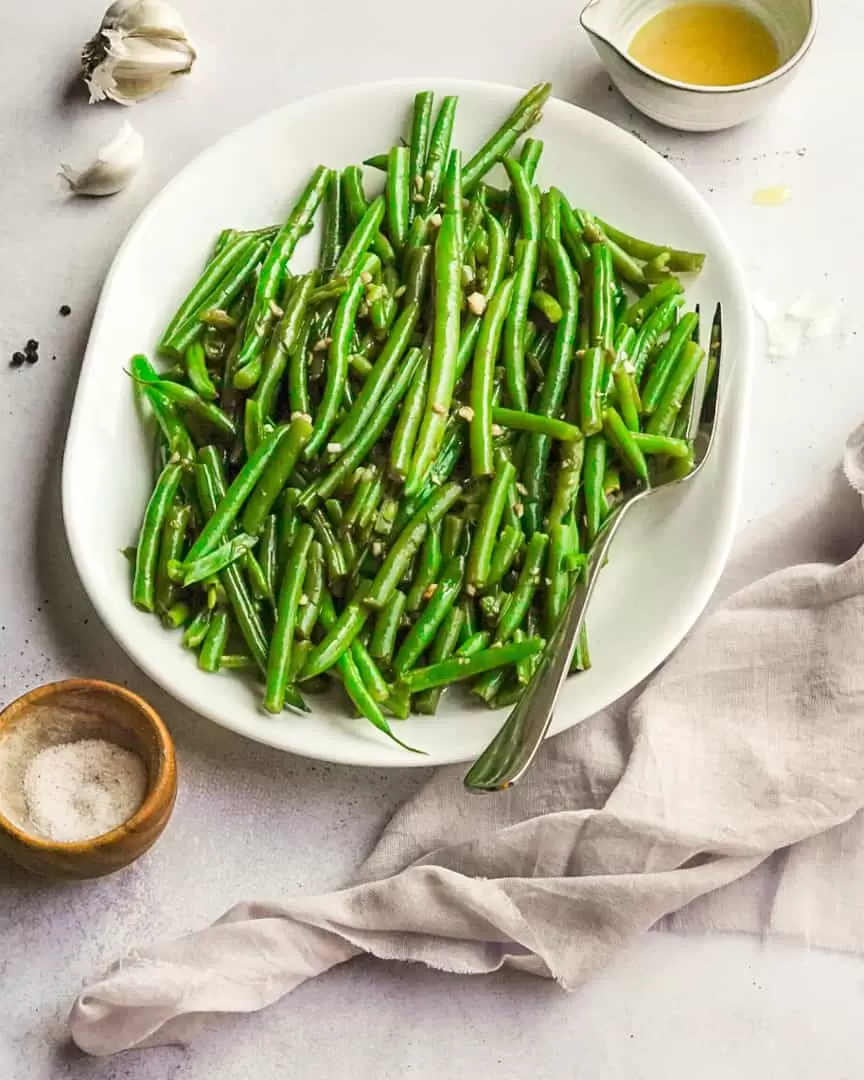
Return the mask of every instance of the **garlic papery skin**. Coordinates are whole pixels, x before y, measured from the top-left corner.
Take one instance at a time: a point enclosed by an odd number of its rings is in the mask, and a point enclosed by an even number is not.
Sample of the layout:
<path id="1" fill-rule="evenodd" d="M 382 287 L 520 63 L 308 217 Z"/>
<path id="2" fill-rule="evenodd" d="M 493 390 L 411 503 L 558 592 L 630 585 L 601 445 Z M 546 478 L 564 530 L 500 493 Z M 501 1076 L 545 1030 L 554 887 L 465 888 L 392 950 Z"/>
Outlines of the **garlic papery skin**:
<path id="1" fill-rule="evenodd" d="M 101 196 L 111 195 L 123 189 L 137 172 L 143 159 L 144 149 L 143 138 L 126 120 L 113 139 L 99 150 L 94 161 L 84 169 L 76 170 L 65 164 L 60 164 L 60 174 L 68 183 L 73 193 L 78 195 Z"/>
<path id="2" fill-rule="evenodd" d="M 82 50 L 82 71 L 93 102 L 109 98 L 121 104 L 130 105 L 166 88 L 176 76 L 189 72 L 196 57 L 196 51 L 189 40 L 180 15 L 171 5 L 160 0 L 119 0 L 107 9 L 99 29 Z"/>

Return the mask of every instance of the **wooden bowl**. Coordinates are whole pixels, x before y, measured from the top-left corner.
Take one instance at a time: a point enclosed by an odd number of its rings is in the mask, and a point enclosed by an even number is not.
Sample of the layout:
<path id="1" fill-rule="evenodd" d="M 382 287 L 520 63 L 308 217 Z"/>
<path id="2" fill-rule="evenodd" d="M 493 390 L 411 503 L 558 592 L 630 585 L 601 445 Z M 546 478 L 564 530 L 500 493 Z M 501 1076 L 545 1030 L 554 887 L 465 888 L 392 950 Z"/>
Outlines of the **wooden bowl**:
<path id="1" fill-rule="evenodd" d="M 144 700 L 126 688 L 98 680 L 76 679 L 39 686 L 8 705 L 0 714 L 0 849 L 18 864 L 35 873 L 54 878 L 91 878 L 111 873 L 133 862 L 151 847 L 164 830 L 174 806 L 177 784 L 175 757 L 172 739 L 157 713 Z M 22 785 L 23 772 L 32 755 L 47 746 L 87 738 L 102 738 L 139 754 L 147 770 L 147 787 L 143 803 L 130 819 L 108 833 L 80 842 L 54 842 L 38 835 L 30 822 Z"/>

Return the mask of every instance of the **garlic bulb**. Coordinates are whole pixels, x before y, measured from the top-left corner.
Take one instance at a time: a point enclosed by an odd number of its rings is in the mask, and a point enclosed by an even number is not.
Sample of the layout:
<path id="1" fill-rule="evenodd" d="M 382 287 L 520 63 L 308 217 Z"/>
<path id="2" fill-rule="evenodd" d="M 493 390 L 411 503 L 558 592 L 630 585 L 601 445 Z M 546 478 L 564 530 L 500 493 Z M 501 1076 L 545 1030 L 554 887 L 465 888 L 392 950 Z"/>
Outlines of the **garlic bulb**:
<path id="1" fill-rule="evenodd" d="M 137 171 L 143 159 L 143 138 L 125 120 L 122 127 L 112 140 L 99 150 L 94 161 L 84 169 L 76 170 L 65 164 L 60 164 L 60 175 L 68 182 L 73 193 L 82 195 L 101 196 L 113 194 L 125 187 Z"/>
<path id="2" fill-rule="evenodd" d="M 92 102 L 108 98 L 125 105 L 132 104 L 166 88 L 177 75 L 189 72 L 197 54 L 188 38 L 184 25 L 177 11 L 163 0 L 117 0 L 106 11 L 99 29 L 82 50 L 82 69 Z"/>

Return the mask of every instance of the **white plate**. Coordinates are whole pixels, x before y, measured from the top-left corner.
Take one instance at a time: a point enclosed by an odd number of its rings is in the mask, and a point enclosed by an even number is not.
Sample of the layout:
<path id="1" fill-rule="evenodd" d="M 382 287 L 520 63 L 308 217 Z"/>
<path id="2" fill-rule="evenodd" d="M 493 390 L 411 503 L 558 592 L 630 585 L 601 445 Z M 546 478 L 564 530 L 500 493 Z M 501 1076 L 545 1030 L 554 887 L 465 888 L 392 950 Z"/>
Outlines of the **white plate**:
<path id="1" fill-rule="evenodd" d="M 67 440 L 63 474 L 63 513 L 73 558 L 95 609 L 124 650 L 162 687 L 197 712 L 254 740 L 314 758 L 357 765 L 407 767 L 470 760 L 484 747 L 503 718 L 454 694 L 435 717 L 417 717 L 398 724 L 399 736 L 429 752 L 426 758 L 401 751 L 364 721 L 349 717 L 342 703 L 314 698 L 312 715 L 272 718 L 259 711 L 255 688 L 240 676 L 203 674 L 175 635 L 130 604 L 128 564 L 119 551 L 133 542 L 152 482 L 152 433 L 142 428 L 124 368 L 133 352 L 151 349 L 175 306 L 195 278 L 217 232 L 225 226 L 252 228 L 280 220 L 318 162 L 342 167 L 387 148 L 407 127 L 414 92 L 426 88 L 460 95 L 455 140 L 470 153 L 502 119 L 521 93 L 513 87 L 435 79 L 388 82 L 338 90 L 284 107 L 227 136 L 184 169 L 146 208 L 120 249 L 105 284 L 86 351 Z M 607 705 L 647 676 L 675 647 L 703 609 L 721 572 L 732 538 L 742 470 L 750 357 L 750 313 L 741 272 L 721 227 L 706 204 L 674 168 L 639 141 L 596 116 L 558 100 L 549 101 L 538 134 L 546 143 L 537 178 L 544 188 L 556 183 L 576 202 L 638 235 L 709 253 L 704 270 L 688 297 L 710 311 L 719 299 L 724 310 L 724 361 L 717 449 L 695 484 L 650 499 L 624 523 L 588 617 L 593 668 L 567 683 L 551 731 L 557 734 Z"/>

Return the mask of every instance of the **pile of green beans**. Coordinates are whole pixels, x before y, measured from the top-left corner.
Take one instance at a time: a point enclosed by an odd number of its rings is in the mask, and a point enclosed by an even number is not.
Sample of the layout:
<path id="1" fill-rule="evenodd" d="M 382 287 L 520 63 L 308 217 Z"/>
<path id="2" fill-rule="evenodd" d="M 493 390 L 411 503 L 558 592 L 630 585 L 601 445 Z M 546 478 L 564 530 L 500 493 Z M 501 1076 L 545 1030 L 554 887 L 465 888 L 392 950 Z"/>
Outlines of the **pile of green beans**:
<path id="1" fill-rule="evenodd" d="M 158 345 L 162 371 L 138 354 L 128 370 L 157 427 L 157 475 L 135 550 L 132 602 L 180 633 L 204 671 L 247 669 L 261 679 L 264 710 L 307 709 L 306 698 L 336 680 L 357 712 L 398 743 L 392 721 L 436 710 L 444 688 L 459 681 L 491 708 L 513 703 L 523 690 L 585 569 L 585 554 L 614 506 L 631 491 L 685 475 L 694 465 L 687 434 L 688 396 L 700 365 L 714 366 L 697 343 L 698 313 L 683 313 L 684 288 L 677 274 L 699 272 L 703 256 L 634 238 L 535 182 L 543 141 L 521 137 L 537 123 L 552 87 L 544 83 L 530 90 L 484 145 L 465 162 L 453 141 L 458 99 L 418 93 L 403 141 L 366 163 L 387 173 L 382 193 L 368 197 L 362 167 L 318 167 L 282 226 L 221 233 L 199 279 L 172 318 Z M 305 272 L 292 265 L 295 247 L 323 216 L 319 265 Z M 582 639 L 573 670 L 589 667 L 587 639 Z M 486 179 L 496 166 L 505 187 Z"/>

